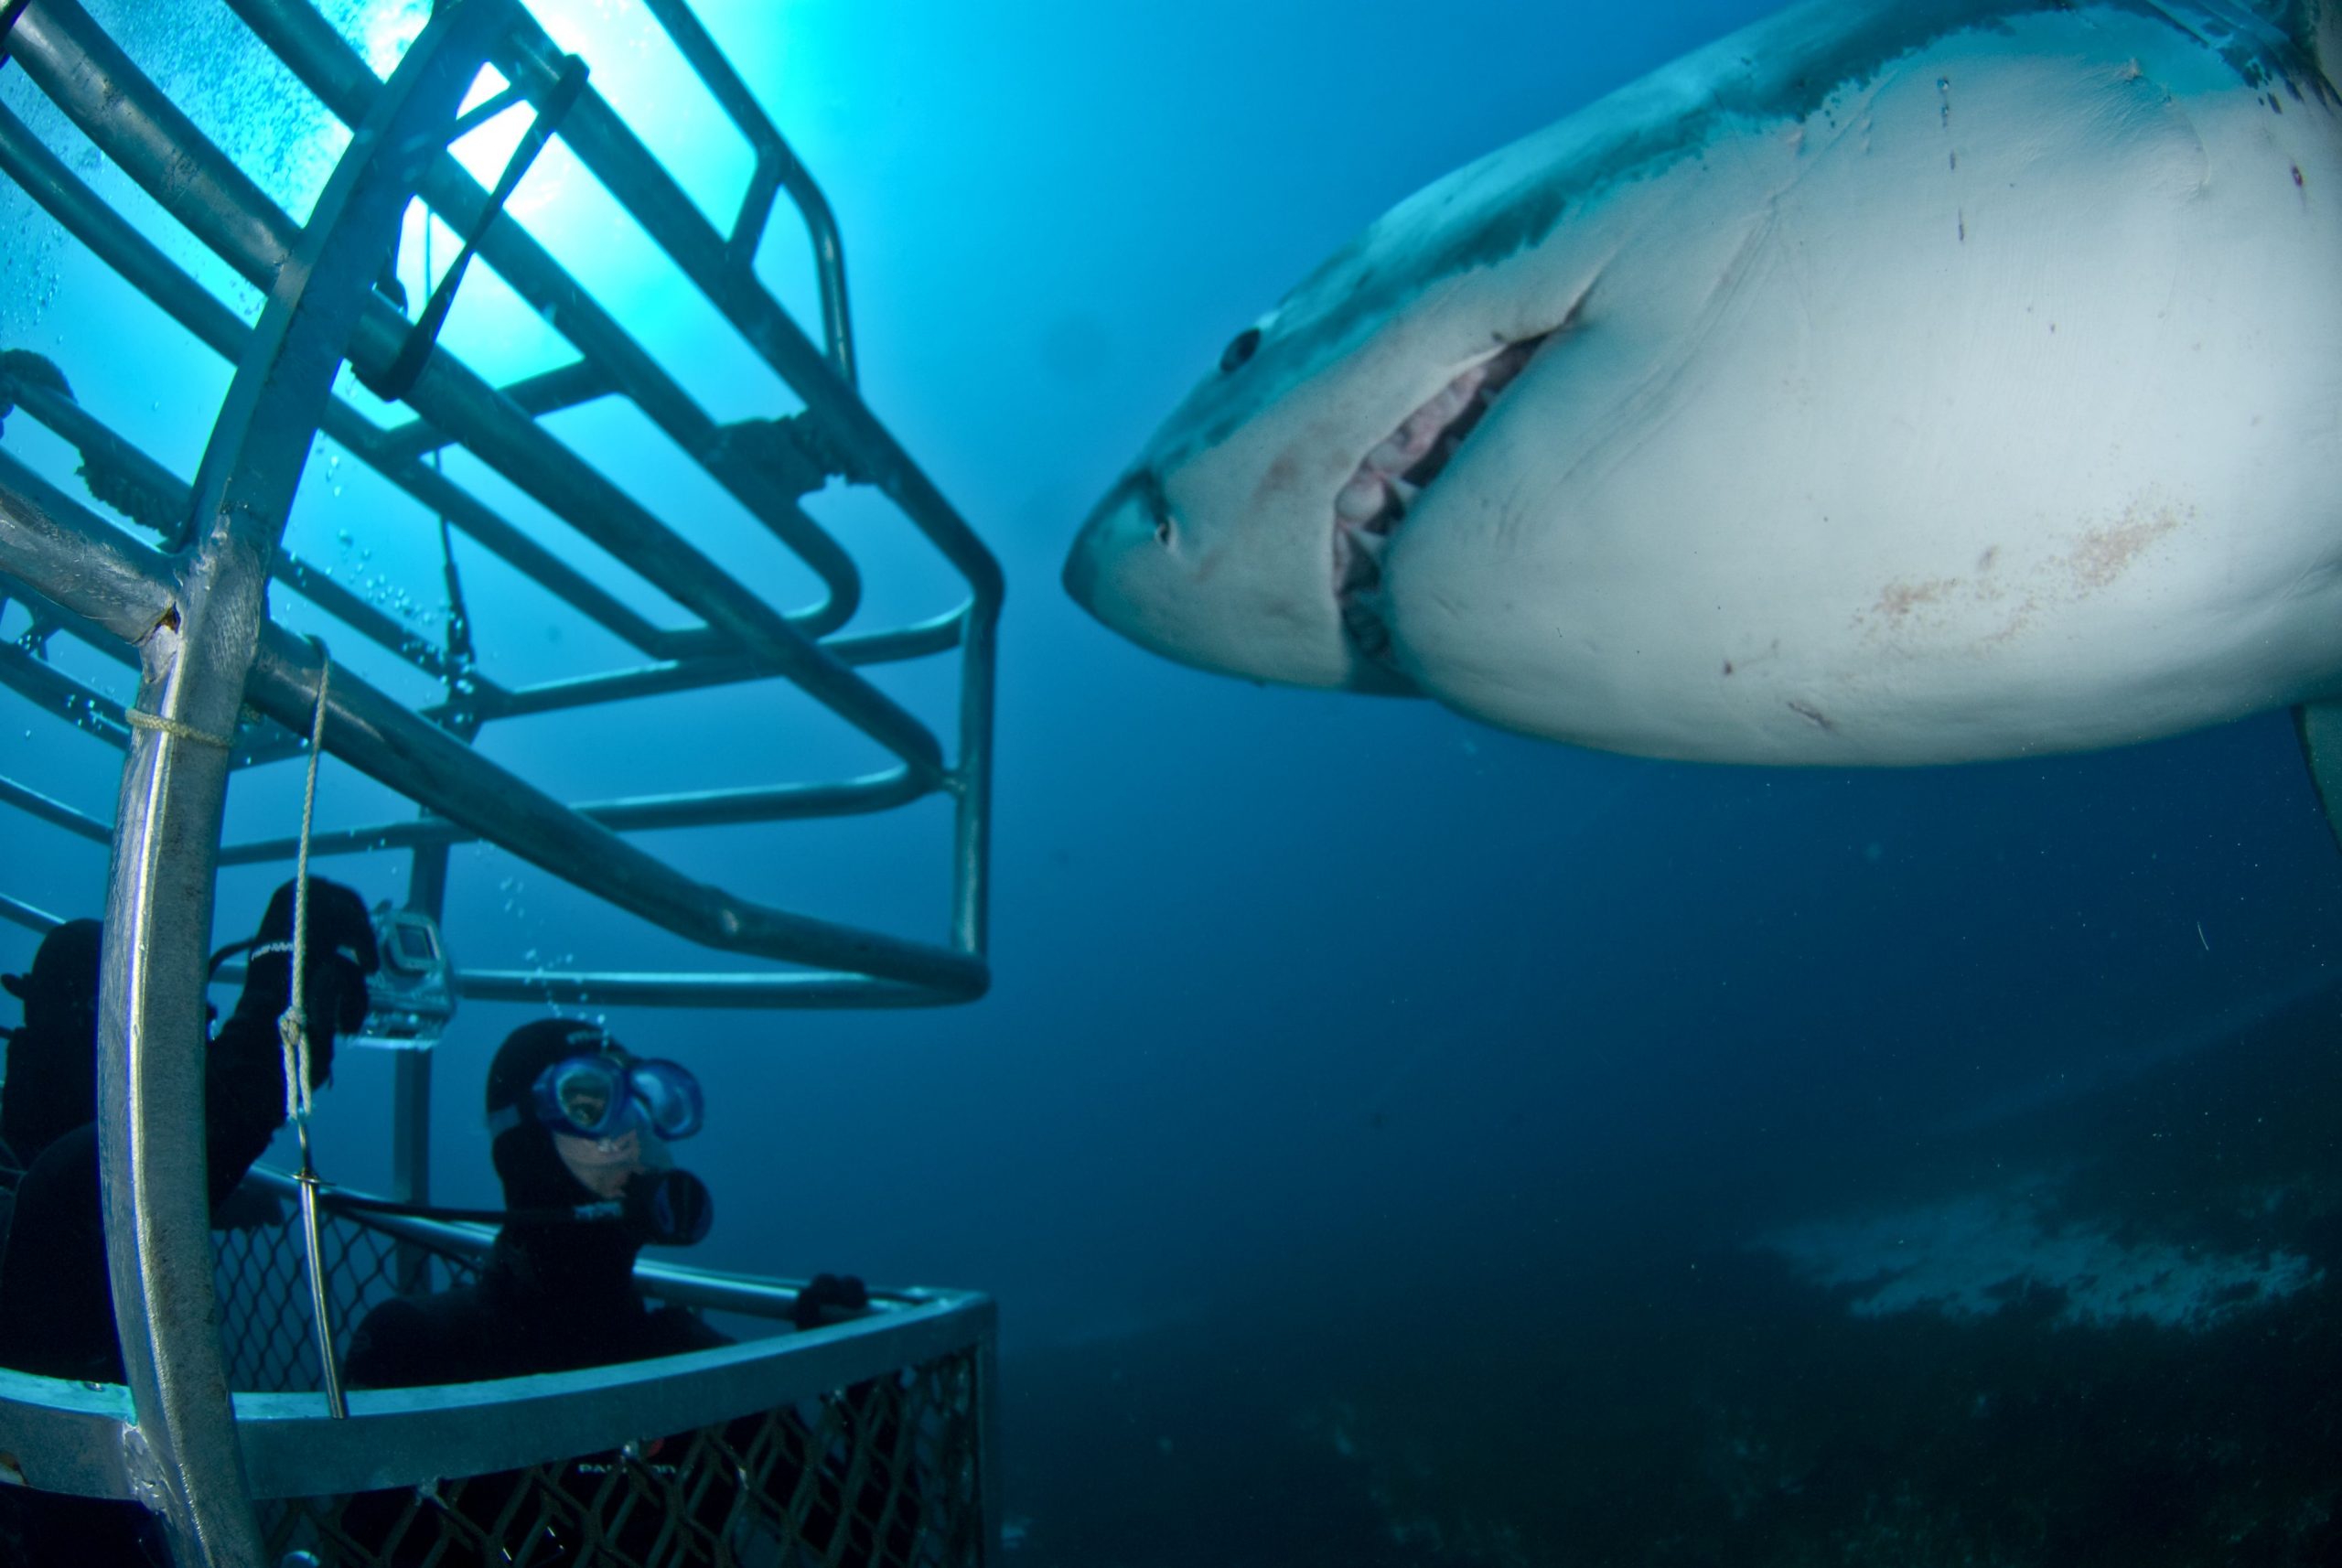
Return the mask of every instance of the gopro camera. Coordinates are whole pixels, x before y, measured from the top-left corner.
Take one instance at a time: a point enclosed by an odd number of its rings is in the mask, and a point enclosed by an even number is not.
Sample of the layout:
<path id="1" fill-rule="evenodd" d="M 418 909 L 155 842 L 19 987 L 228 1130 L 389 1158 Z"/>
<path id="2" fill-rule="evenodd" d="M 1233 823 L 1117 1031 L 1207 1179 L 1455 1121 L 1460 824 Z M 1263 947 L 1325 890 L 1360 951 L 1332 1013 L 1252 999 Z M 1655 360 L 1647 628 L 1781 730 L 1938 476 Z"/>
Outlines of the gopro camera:
<path id="1" fill-rule="evenodd" d="M 386 905 L 374 910 L 371 918 L 380 960 L 378 971 L 368 979 L 369 1014 L 361 1039 L 368 1043 L 398 1048 L 426 1049 L 439 1042 L 457 1010 L 455 975 L 435 919 L 418 911 L 392 908 Z"/>

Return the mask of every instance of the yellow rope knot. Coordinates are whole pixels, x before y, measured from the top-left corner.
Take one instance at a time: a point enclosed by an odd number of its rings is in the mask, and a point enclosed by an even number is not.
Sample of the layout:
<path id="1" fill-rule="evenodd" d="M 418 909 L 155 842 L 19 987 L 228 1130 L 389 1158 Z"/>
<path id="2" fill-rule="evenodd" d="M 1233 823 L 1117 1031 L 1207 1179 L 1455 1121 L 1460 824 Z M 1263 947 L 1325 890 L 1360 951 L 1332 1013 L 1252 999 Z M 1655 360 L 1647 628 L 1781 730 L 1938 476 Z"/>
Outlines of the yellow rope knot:
<path id="1" fill-rule="evenodd" d="M 177 720 L 130 706 L 124 710 L 124 718 L 129 726 L 223 750 L 232 749 L 232 742 Z"/>

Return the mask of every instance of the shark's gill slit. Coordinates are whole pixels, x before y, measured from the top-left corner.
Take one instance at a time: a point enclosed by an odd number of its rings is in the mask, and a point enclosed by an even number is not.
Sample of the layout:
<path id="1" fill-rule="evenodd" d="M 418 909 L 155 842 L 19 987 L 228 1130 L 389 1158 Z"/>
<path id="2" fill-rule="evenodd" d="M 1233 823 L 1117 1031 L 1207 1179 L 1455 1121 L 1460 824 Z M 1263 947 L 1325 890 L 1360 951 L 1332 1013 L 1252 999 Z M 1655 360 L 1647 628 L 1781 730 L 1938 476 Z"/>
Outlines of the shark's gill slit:
<path id="1" fill-rule="evenodd" d="M 1389 639 L 1378 604 L 1383 553 L 1412 503 L 1435 480 L 1499 396 L 1558 328 L 1518 340 L 1459 373 L 1366 455 L 1337 497 L 1332 538 L 1332 584 L 1347 631 L 1361 653 L 1379 660 L 1388 650 Z"/>

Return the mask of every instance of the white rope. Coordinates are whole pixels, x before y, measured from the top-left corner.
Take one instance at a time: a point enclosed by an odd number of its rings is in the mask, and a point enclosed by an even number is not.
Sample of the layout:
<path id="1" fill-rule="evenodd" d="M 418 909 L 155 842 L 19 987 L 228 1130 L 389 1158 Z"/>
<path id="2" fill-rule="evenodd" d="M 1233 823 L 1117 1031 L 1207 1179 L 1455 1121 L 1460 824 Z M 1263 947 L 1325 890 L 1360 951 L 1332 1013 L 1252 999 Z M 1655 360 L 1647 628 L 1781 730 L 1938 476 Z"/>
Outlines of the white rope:
<path id="1" fill-rule="evenodd" d="M 311 1111 L 310 1058 L 305 996 L 308 901 L 308 865 L 317 784 L 328 705 L 330 659 L 319 642 L 321 657 L 299 834 L 295 885 L 289 1004 L 278 1021 L 286 1083 L 286 1115 L 300 1129 L 306 1165 L 306 1122 Z"/>
<path id="2" fill-rule="evenodd" d="M 314 1167 L 308 1124 L 312 1103 L 309 1042 L 305 998 L 308 927 L 308 868 L 317 785 L 328 700 L 330 658 L 323 640 L 312 638 L 320 658 L 297 852 L 289 963 L 288 1004 L 278 1022 L 286 1089 L 286 1115 L 296 1130 L 301 1163 L 298 1180 L 315 1336 L 328 1415 L 338 1420 L 348 1413 L 334 1342 L 330 1297 L 325 1278 L 318 1204 L 320 1180 Z M 254 956 L 283 950 L 283 944 L 271 943 L 253 949 Z"/>

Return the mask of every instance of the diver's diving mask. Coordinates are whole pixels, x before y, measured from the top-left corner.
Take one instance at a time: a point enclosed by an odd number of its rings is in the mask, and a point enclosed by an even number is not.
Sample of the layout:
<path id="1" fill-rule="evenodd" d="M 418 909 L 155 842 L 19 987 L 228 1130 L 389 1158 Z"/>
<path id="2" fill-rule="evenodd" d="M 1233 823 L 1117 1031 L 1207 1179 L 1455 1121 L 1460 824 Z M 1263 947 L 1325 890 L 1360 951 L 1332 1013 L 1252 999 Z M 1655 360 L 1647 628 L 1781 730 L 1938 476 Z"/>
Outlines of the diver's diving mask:
<path id="1" fill-rule="evenodd" d="M 524 1103 L 537 1123 L 553 1133 L 596 1140 L 611 1139 L 638 1129 L 668 1142 L 693 1136 L 702 1128 L 704 1113 L 703 1092 L 696 1078 L 680 1064 L 663 1059 L 638 1059 L 614 1049 L 567 1058 L 550 1065 L 536 1079 Z M 522 1108 L 508 1107 L 490 1117 L 491 1135 L 521 1123 Z"/>

